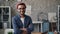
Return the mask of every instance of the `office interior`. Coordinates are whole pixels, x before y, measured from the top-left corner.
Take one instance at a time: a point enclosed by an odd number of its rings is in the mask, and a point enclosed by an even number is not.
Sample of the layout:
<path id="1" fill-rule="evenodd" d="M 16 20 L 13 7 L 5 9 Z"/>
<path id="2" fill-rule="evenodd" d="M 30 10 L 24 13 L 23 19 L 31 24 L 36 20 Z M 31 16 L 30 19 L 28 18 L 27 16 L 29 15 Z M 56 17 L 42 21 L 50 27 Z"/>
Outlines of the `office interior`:
<path id="1" fill-rule="evenodd" d="M 13 34 L 14 31 L 12 25 L 12 17 L 18 14 L 16 7 L 16 4 L 19 2 L 24 2 L 26 4 L 27 8 L 26 9 L 26 13 L 25 14 L 30 16 L 32 19 L 32 21 L 34 25 L 34 31 L 30 33 L 33 34 L 60 34 L 60 0 L 0 0 L 0 34 Z"/>

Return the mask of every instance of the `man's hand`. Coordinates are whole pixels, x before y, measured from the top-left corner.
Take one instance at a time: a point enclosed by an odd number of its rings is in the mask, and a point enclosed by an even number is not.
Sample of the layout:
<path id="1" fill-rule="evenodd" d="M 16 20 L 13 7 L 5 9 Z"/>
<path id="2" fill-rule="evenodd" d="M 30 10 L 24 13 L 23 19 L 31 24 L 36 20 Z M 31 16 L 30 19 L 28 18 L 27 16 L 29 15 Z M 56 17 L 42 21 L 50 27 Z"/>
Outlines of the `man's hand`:
<path id="1" fill-rule="evenodd" d="M 23 31 L 22 34 L 27 34 L 27 31 Z"/>
<path id="2" fill-rule="evenodd" d="M 27 31 L 27 29 L 25 28 L 20 28 L 20 30 Z"/>
<path id="3" fill-rule="evenodd" d="M 25 28 L 20 28 L 20 30 L 23 30 L 22 34 L 27 34 L 27 29 Z"/>

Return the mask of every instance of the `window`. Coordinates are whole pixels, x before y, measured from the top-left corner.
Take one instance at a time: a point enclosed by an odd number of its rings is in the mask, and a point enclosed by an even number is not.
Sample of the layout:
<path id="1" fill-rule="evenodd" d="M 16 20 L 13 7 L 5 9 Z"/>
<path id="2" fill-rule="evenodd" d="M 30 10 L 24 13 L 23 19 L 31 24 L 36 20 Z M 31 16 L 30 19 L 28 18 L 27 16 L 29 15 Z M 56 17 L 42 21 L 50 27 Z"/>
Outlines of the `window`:
<path id="1" fill-rule="evenodd" d="M 11 15 L 10 6 L 0 6 L 0 28 L 11 28 Z"/>

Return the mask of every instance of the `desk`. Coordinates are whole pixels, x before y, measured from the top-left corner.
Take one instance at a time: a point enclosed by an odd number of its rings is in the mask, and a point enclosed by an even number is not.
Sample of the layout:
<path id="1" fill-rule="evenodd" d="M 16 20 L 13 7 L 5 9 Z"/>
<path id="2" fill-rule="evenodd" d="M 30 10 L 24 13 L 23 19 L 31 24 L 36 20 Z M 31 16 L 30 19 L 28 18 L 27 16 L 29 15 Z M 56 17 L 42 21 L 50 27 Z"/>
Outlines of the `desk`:
<path id="1" fill-rule="evenodd" d="M 33 32 L 45 32 L 49 31 L 49 22 L 45 22 L 39 21 L 33 21 L 35 31 Z"/>
<path id="2" fill-rule="evenodd" d="M 37 28 L 38 26 L 37 30 L 39 30 L 37 32 L 40 32 L 39 29 L 40 30 L 39 28 L 41 23 L 41 32 L 42 32 L 42 23 L 44 22 L 40 21 L 33 21 L 33 24 L 37 24 Z"/>
<path id="3" fill-rule="evenodd" d="M 43 34 L 40 32 L 33 32 L 30 34 Z"/>

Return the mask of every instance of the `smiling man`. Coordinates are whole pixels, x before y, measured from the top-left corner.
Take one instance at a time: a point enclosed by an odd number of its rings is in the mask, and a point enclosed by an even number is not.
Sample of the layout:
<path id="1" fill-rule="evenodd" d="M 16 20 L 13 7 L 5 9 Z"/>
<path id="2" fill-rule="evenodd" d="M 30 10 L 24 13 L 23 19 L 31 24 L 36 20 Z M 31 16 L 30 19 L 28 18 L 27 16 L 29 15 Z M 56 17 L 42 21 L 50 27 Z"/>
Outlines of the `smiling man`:
<path id="1" fill-rule="evenodd" d="M 18 3 L 17 5 L 17 9 L 19 13 L 20 14 L 13 17 L 12 18 L 12 23 L 14 30 L 14 34 L 31 34 L 31 33 L 34 29 L 34 28 L 31 17 L 26 15 L 25 14 L 26 7 L 25 3 Z"/>

